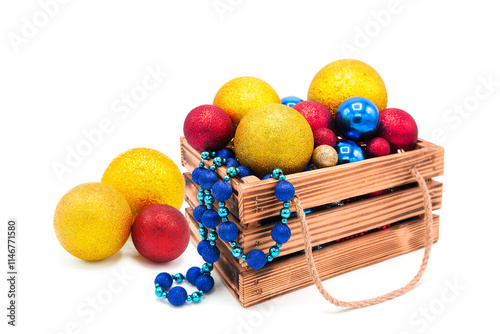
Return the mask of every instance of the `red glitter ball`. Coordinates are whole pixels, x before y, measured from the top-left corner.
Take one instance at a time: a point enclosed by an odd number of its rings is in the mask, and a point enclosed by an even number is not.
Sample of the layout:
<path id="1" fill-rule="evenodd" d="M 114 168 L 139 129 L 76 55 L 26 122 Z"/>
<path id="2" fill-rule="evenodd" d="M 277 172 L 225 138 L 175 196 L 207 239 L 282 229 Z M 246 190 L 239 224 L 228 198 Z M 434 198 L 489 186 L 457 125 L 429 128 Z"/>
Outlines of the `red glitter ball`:
<path id="1" fill-rule="evenodd" d="M 301 114 L 302 114 L 309 124 L 313 132 L 321 128 L 334 129 L 334 118 L 328 108 L 320 103 L 315 101 L 303 101 L 298 103 L 292 107 L 296 110 Z"/>
<path id="2" fill-rule="evenodd" d="M 313 133 L 314 139 L 314 146 L 317 147 L 321 145 L 328 145 L 334 147 L 336 143 L 337 139 L 337 138 L 333 131 L 327 128 L 320 128 Z"/>
<path id="3" fill-rule="evenodd" d="M 390 145 L 392 153 L 396 153 L 399 148 L 407 151 L 413 150 L 418 138 L 418 128 L 416 122 L 410 114 L 403 110 L 395 108 L 389 108 L 391 109 L 386 109 L 380 112 L 379 123 L 378 136 L 387 140 Z"/>
<path id="4" fill-rule="evenodd" d="M 184 252 L 188 245 L 189 241 L 189 227 L 186 219 L 182 213 L 174 207 L 163 204 L 157 204 L 146 207 L 135 218 L 132 228 L 132 239 L 135 247 L 142 256 L 154 262 L 162 263 L 171 261 L 177 258 Z"/>
<path id="5" fill-rule="evenodd" d="M 383 138 L 379 137 L 376 137 L 372 139 L 366 144 L 366 147 L 365 152 L 367 153 L 367 157 L 377 157 L 384 156 L 390 154 L 391 149 L 390 146 L 389 142 Z"/>
<path id="6" fill-rule="evenodd" d="M 230 142 L 234 135 L 233 126 L 231 119 L 222 109 L 213 105 L 202 105 L 190 111 L 184 122 L 184 135 L 189 144 L 195 149 L 200 152 L 205 151 L 216 151 L 222 149 Z"/>

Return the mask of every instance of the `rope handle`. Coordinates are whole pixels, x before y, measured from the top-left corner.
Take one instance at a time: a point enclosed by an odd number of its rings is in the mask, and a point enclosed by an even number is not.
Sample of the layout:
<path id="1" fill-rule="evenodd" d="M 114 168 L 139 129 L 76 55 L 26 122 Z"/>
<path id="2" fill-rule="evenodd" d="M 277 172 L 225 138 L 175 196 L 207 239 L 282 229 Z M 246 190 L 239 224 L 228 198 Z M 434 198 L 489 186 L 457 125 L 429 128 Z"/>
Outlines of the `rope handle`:
<path id="1" fill-rule="evenodd" d="M 305 254 L 309 271 L 312 278 L 317 288 L 324 298 L 332 304 L 340 307 L 353 308 L 359 308 L 378 304 L 395 298 L 404 294 L 413 288 L 421 278 L 427 266 L 433 241 L 432 207 L 431 198 L 425 180 L 415 167 L 411 167 L 411 171 L 423 193 L 424 201 L 425 242 L 425 253 L 419 270 L 412 280 L 408 284 L 403 287 L 386 294 L 374 298 L 357 301 L 344 302 L 337 299 L 332 296 L 327 292 L 322 283 L 317 270 L 313 256 L 308 225 L 304 211 L 300 203 L 300 199 L 297 195 L 294 197 L 293 202 L 297 210 L 297 214 L 300 220 L 305 247 Z"/>

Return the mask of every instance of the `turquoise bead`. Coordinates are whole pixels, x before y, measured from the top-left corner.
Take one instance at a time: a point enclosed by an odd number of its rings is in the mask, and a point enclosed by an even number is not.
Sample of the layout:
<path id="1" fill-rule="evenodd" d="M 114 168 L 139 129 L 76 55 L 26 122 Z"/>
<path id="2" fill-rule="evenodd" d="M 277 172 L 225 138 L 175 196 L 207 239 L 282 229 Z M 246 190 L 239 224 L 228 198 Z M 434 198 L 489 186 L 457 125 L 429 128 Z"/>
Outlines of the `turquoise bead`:
<path id="1" fill-rule="evenodd" d="M 270 262 L 274 259 L 273 258 L 270 254 L 267 258 L 267 261 Z"/>
<path id="2" fill-rule="evenodd" d="M 218 236 L 216 232 L 210 232 L 208 235 L 208 240 L 213 241 L 217 240 L 218 238 Z"/>
<path id="3" fill-rule="evenodd" d="M 192 299 L 191 295 L 188 295 L 186 299 L 189 303 L 190 301 L 191 303 Z"/>
<path id="4" fill-rule="evenodd" d="M 289 202 L 284 202 L 283 205 L 284 208 L 289 208 L 290 204 Z"/>
<path id="5" fill-rule="evenodd" d="M 230 180 L 230 176 L 229 175 L 225 175 L 223 178 L 224 181 L 229 182 Z"/>
<path id="6" fill-rule="evenodd" d="M 184 277 L 184 275 L 180 273 L 178 273 L 174 275 L 174 279 L 177 283 L 181 283 L 183 281 Z"/>
<path id="7" fill-rule="evenodd" d="M 224 217 L 220 220 L 223 222 L 227 222 L 228 220 L 228 218 L 226 217 Z"/>
<path id="8" fill-rule="evenodd" d="M 246 255 L 241 255 L 241 259 L 242 261 L 246 261 L 247 257 Z"/>
<path id="9" fill-rule="evenodd" d="M 205 167 L 204 166 L 204 163 L 203 162 L 199 162 L 199 165 L 197 165 L 201 168 Z"/>
<path id="10" fill-rule="evenodd" d="M 217 166 L 215 165 L 211 165 L 210 168 L 210 170 L 215 171 L 217 168 Z"/>
<path id="11" fill-rule="evenodd" d="M 233 177 L 237 176 L 238 173 L 235 167 L 231 167 L 227 168 L 226 172 L 229 177 Z"/>
<path id="12" fill-rule="evenodd" d="M 204 197 L 204 199 L 205 203 L 209 204 L 213 204 L 214 200 L 214 197 L 212 195 L 208 195 Z"/>
<path id="13" fill-rule="evenodd" d="M 199 231 L 198 231 L 201 236 L 202 236 L 206 235 L 207 231 L 205 228 L 200 228 Z"/>
<path id="14" fill-rule="evenodd" d="M 219 202 L 219 207 L 225 207 L 225 202 Z"/>
<path id="15" fill-rule="evenodd" d="M 204 190 L 205 195 L 211 195 L 211 191 L 209 190 Z"/>
<path id="16" fill-rule="evenodd" d="M 222 218 L 227 217 L 228 215 L 228 209 L 224 207 L 220 207 L 218 211 L 219 216 Z"/>
<path id="17" fill-rule="evenodd" d="M 282 221 L 283 224 L 287 224 L 288 221 L 287 218 L 283 218 Z"/>
<path id="18" fill-rule="evenodd" d="M 201 272 L 204 273 L 209 273 L 211 270 L 208 264 L 209 263 L 204 263 L 201 268 Z"/>
<path id="19" fill-rule="evenodd" d="M 201 154 L 202 159 L 207 160 L 210 158 L 210 153 L 206 151 L 203 151 Z"/>
<path id="20" fill-rule="evenodd" d="M 204 191 L 204 188 L 203 187 L 199 187 L 199 191 Z"/>
<path id="21" fill-rule="evenodd" d="M 163 293 L 163 289 L 161 287 L 157 287 L 155 290 L 155 294 L 157 297 L 161 297 Z"/>
<path id="22" fill-rule="evenodd" d="M 280 253 L 280 249 L 278 247 L 274 246 L 272 246 L 269 250 L 271 256 L 273 257 L 277 257 Z"/>
<path id="23" fill-rule="evenodd" d="M 217 153 L 218 152 L 212 151 L 211 154 L 212 157 L 216 157 Z"/>
<path id="24" fill-rule="evenodd" d="M 200 301 L 201 300 L 201 296 L 198 294 L 200 293 L 194 292 L 192 294 L 192 301 L 195 302 L 195 303 Z"/>
<path id="25" fill-rule="evenodd" d="M 201 206 L 205 204 L 204 203 L 203 201 L 199 201 L 199 205 Z"/>
<path id="26" fill-rule="evenodd" d="M 276 243 L 276 247 L 279 248 L 283 247 L 282 246 L 282 244 L 280 243 Z"/>
<path id="27" fill-rule="evenodd" d="M 210 245 L 212 246 L 216 246 L 216 242 L 214 241 L 210 241 Z"/>
<path id="28" fill-rule="evenodd" d="M 213 160 L 214 164 L 217 166 L 222 166 L 223 162 L 222 158 L 220 157 L 215 157 Z"/>
<path id="29" fill-rule="evenodd" d="M 237 246 L 237 243 L 233 241 L 234 242 L 230 242 L 230 246 L 233 248 Z"/>
<path id="30" fill-rule="evenodd" d="M 241 256 L 242 256 L 242 249 L 240 247 L 236 247 L 232 249 L 232 255 L 237 258 Z"/>
<path id="31" fill-rule="evenodd" d="M 289 218 L 291 214 L 291 213 L 290 209 L 286 208 L 282 208 L 284 209 L 281 209 L 281 217 L 284 218 Z"/>
<path id="32" fill-rule="evenodd" d="M 282 174 L 283 176 L 283 171 L 281 169 L 277 168 L 272 171 L 272 177 L 275 179 L 279 179 Z"/>
<path id="33" fill-rule="evenodd" d="M 280 181 L 282 181 L 286 180 L 286 176 L 284 175 L 280 175 L 279 178 Z"/>
<path id="34" fill-rule="evenodd" d="M 201 289 L 198 293 L 202 296 L 204 296 L 205 292 L 202 290 Z"/>
<path id="35" fill-rule="evenodd" d="M 206 206 L 208 210 L 212 209 L 212 205 L 211 204 L 207 204 L 207 206 Z"/>
<path id="36" fill-rule="evenodd" d="M 159 283 L 156 283 L 155 285 L 155 289 L 156 288 L 160 286 Z"/>
<path id="37" fill-rule="evenodd" d="M 201 190 L 197 195 L 197 199 L 200 201 L 202 201 L 204 198 L 205 197 L 203 192 Z"/>
<path id="38" fill-rule="evenodd" d="M 167 298 L 167 294 L 168 293 L 164 292 L 161 297 L 161 298 L 166 299 Z"/>

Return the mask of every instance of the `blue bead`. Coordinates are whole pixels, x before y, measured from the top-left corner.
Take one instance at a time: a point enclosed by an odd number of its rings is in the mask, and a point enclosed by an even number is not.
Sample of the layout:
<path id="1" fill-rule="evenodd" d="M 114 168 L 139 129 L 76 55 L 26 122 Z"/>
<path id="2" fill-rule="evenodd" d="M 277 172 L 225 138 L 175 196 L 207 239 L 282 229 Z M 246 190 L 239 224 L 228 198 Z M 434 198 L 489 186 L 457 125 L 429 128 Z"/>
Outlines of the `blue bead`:
<path id="1" fill-rule="evenodd" d="M 203 168 L 204 166 L 204 162 L 199 162 L 198 166 L 200 167 L 198 168 Z"/>
<path id="2" fill-rule="evenodd" d="M 287 224 L 288 223 L 288 219 L 286 218 L 282 218 L 282 222 L 283 224 Z"/>
<path id="3" fill-rule="evenodd" d="M 198 293 L 202 296 L 204 296 L 205 292 L 202 290 L 201 289 Z"/>
<path id="4" fill-rule="evenodd" d="M 210 246 L 210 242 L 205 240 L 206 241 L 200 241 L 197 247 L 197 252 L 200 254 L 198 255 L 202 255 L 203 251 L 206 247 Z"/>
<path id="5" fill-rule="evenodd" d="M 276 247 L 281 248 L 282 246 L 282 244 L 280 243 L 276 243 Z"/>
<path id="6" fill-rule="evenodd" d="M 215 232 L 210 232 L 208 235 L 208 240 L 212 241 L 216 241 L 218 238 L 218 234 Z"/>
<path id="7" fill-rule="evenodd" d="M 170 290 L 167 296 L 168 301 L 173 305 L 176 306 L 180 306 L 184 304 L 187 299 L 187 294 L 186 290 L 182 287 L 178 286 L 179 287 L 175 287 Z"/>
<path id="8" fill-rule="evenodd" d="M 163 289 L 161 287 L 157 287 L 155 290 L 155 294 L 157 297 L 161 297 L 163 293 Z"/>
<path id="9" fill-rule="evenodd" d="M 203 173 L 198 178 L 200 186 L 204 188 L 205 189 L 212 189 L 213 186 L 218 180 L 217 174 L 214 171 L 205 169 Z"/>
<path id="10" fill-rule="evenodd" d="M 192 297 L 192 301 L 196 303 L 200 301 L 201 300 L 201 296 L 196 292 L 193 292 L 191 296 Z"/>
<path id="11" fill-rule="evenodd" d="M 279 180 L 283 180 L 281 181 L 286 180 L 286 176 L 284 175 L 280 175 L 279 178 Z"/>
<path id="12" fill-rule="evenodd" d="M 233 241 L 231 243 L 230 241 L 230 246 L 233 248 L 237 246 L 237 243 Z"/>
<path id="13" fill-rule="evenodd" d="M 270 262 L 274 259 L 273 258 L 270 254 L 267 258 L 267 261 Z"/>
<path id="14" fill-rule="evenodd" d="M 197 289 L 199 290 L 203 290 L 204 292 L 208 292 L 212 289 L 214 285 L 214 278 L 208 275 L 202 275 L 198 277 L 195 284 Z"/>
<path id="15" fill-rule="evenodd" d="M 234 167 L 228 167 L 226 170 L 227 175 L 229 175 L 231 177 L 236 177 L 238 173 L 236 168 Z"/>
<path id="16" fill-rule="evenodd" d="M 214 241 L 210 241 L 210 245 L 212 246 L 216 246 L 216 242 Z"/>
<path id="17" fill-rule="evenodd" d="M 338 109 L 335 116 L 335 126 L 344 138 L 356 141 L 365 141 L 372 138 L 375 134 L 377 130 L 379 122 L 379 112 L 374 103 L 367 99 L 362 97 L 351 97 L 343 102 Z"/>
<path id="18" fill-rule="evenodd" d="M 201 236 L 206 235 L 207 231 L 206 228 L 199 228 L 199 229 L 198 231 Z"/>
<path id="19" fill-rule="evenodd" d="M 290 204 L 289 202 L 284 202 L 283 205 L 284 208 L 289 208 Z"/>
<path id="20" fill-rule="evenodd" d="M 239 231 L 235 223 L 231 222 L 224 222 L 219 226 L 218 231 L 221 240 L 225 241 L 226 242 L 232 242 L 237 238 Z"/>
<path id="21" fill-rule="evenodd" d="M 229 182 L 230 178 L 228 175 L 225 175 L 223 178 L 224 181 Z"/>
<path id="22" fill-rule="evenodd" d="M 243 256 L 242 254 L 240 258 L 241 260 L 242 261 L 246 261 L 247 260 L 247 256 L 243 254 Z"/>
<path id="23" fill-rule="evenodd" d="M 226 162 L 226 166 L 227 168 L 232 167 L 237 167 L 239 166 L 239 162 L 235 159 L 231 158 L 227 158 Z"/>
<path id="24" fill-rule="evenodd" d="M 199 177 L 203 174 L 206 169 L 200 167 L 203 167 L 201 166 L 198 168 L 194 169 L 191 175 L 192 180 L 195 184 L 199 185 Z"/>
<path id="25" fill-rule="evenodd" d="M 189 303 L 190 302 L 192 301 L 192 296 L 190 295 L 188 295 L 186 299 Z"/>
<path id="26" fill-rule="evenodd" d="M 207 195 L 211 195 L 211 191 L 209 190 L 204 190 L 204 194 Z"/>
<path id="27" fill-rule="evenodd" d="M 280 249 L 278 247 L 274 246 L 272 246 L 269 250 L 271 256 L 273 257 L 277 257 L 280 253 Z"/>
<path id="28" fill-rule="evenodd" d="M 197 197 L 197 198 L 199 201 L 203 201 L 203 200 L 205 196 L 203 192 L 198 192 Z"/>
<path id="29" fill-rule="evenodd" d="M 250 168 L 246 166 L 242 165 L 238 166 L 238 167 L 240 171 L 238 175 L 240 178 L 252 175 L 252 172 Z"/>
<path id="30" fill-rule="evenodd" d="M 223 201 L 219 201 L 219 207 L 225 207 L 225 202 Z"/>
<path id="31" fill-rule="evenodd" d="M 224 159 L 234 158 L 234 153 L 231 151 L 227 149 L 221 149 L 215 154 L 219 157 L 226 158 Z"/>
<path id="32" fill-rule="evenodd" d="M 295 189 L 293 185 L 289 182 L 284 180 L 280 181 L 279 181 L 275 188 L 275 195 L 278 200 L 283 202 L 287 202 L 293 199 L 295 194 Z"/>
<path id="33" fill-rule="evenodd" d="M 186 273 L 186 280 L 190 283 L 194 285 L 196 284 L 196 281 L 198 277 L 202 274 L 201 269 L 198 267 L 194 266 L 194 267 L 189 268 L 187 272 Z"/>
<path id="34" fill-rule="evenodd" d="M 221 207 L 220 209 L 219 207 L 218 214 L 221 218 L 229 216 L 228 215 L 228 209 L 224 207 Z"/>
<path id="35" fill-rule="evenodd" d="M 224 202 L 228 200 L 231 196 L 233 192 L 233 189 L 231 185 L 227 182 L 221 181 L 219 181 L 214 184 L 212 191 L 213 189 L 213 195 L 217 201 L 222 202 Z"/>
<path id="36" fill-rule="evenodd" d="M 280 176 L 283 175 L 283 171 L 281 169 L 277 168 L 273 170 L 271 174 L 274 179 L 279 179 Z"/>
<path id="37" fill-rule="evenodd" d="M 273 240 L 277 243 L 285 243 L 289 240 L 291 236 L 291 231 L 287 224 L 279 223 L 272 228 L 271 232 L 271 236 Z"/>
<path id="38" fill-rule="evenodd" d="M 213 161 L 215 165 L 219 167 L 222 166 L 223 162 L 223 158 L 222 158 L 218 156 L 214 158 Z"/>
<path id="39" fill-rule="evenodd" d="M 182 273 L 178 273 L 174 275 L 174 278 L 177 283 L 181 283 L 184 279 L 184 275 L 180 274 Z"/>
<path id="40" fill-rule="evenodd" d="M 237 258 L 241 256 L 242 256 L 242 252 L 243 252 L 241 248 L 240 247 L 236 247 L 232 249 L 232 255 Z"/>
<path id="41" fill-rule="evenodd" d="M 281 99 L 281 104 L 285 105 L 289 107 L 292 107 L 298 103 L 302 102 L 303 100 L 298 97 L 294 96 L 288 96 Z"/>
<path id="42" fill-rule="evenodd" d="M 336 144 L 335 148 L 337 152 L 338 156 L 338 164 L 342 164 L 360 161 L 364 159 L 363 151 L 355 142 L 348 140 L 339 140 Z"/>
<path id="43" fill-rule="evenodd" d="M 166 273 L 167 272 L 163 272 L 159 274 L 158 274 L 155 279 L 155 286 L 157 283 L 159 287 L 166 291 L 167 290 L 172 286 L 173 280 L 170 274 Z"/>
<path id="44" fill-rule="evenodd" d="M 209 272 L 213 269 L 213 265 L 210 264 L 210 266 L 208 263 L 204 263 L 202 266 L 201 271 L 201 273 L 211 273 Z"/>
<path id="45" fill-rule="evenodd" d="M 167 297 L 167 292 L 163 292 L 163 295 L 162 293 L 161 298 L 166 299 Z"/>
<path id="46" fill-rule="evenodd" d="M 208 160 L 210 157 L 210 152 L 206 151 L 203 151 L 201 154 L 201 158 L 205 160 Z"/>
<path id="47" fill-rule="evenodd" d="M 261 269 L 267 262 L 267 258 L 263 251 L 259 249 L 252 249 L 247 255 L 247 262 L 248 266 L 255 270 Z"/>
<path id="48" fill-rule="evenodd" d="M 203 249 L 202 256 L 203 260 L 207 262 L 214 263 L 218 260 L 220 256 L 220 252 L 218 248 L 215 246 L 208 246 Z"/>
<path id="49" fill-rule="evenodd" d="M 284 209 L 281 209 L 281 217 L 284 218 L 289 218 L 291 214 L 291 213 L 290 209 L 286 208 L 282 208 Z"/>
<path id="50" fill-rule="evenodd" d="M 217 168 L 217 166 L 215 165 L 211 165 L 210 168 L 211 171 L 215 171 Z"/>
<path id="51" fill-rule="evenodd" d="M 272 178 L 272 175 L 271 174 L 268 174 L 266 175 L 261 179 L 264 180 Z"/>
<path id="52" fill-rule="evenodd" d="M 203 213 L 202 220 L 203 225 L 209 228 L 216 228 L 220 222 L 220 218 L 217 211 L 213 210 L 207 210 Z"/>
<path id="53" fill-rule="evenodd" d="M 222 222 L 227 222 L 228 220 L 228 218 L 226 217 L 224 217 L 222 218 L 221 219 Z"/>

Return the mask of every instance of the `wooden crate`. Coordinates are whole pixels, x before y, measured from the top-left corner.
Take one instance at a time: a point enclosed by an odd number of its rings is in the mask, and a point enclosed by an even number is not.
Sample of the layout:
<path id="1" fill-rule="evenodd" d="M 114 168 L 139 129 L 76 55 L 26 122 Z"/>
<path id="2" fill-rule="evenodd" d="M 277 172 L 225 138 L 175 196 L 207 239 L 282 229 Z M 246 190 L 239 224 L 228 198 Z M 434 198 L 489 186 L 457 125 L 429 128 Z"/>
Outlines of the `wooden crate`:
<path id="1" fill-rule="evenodd" d="M 444 148 L 419 139 L 415 150 L 338 166 L 288 175 L 286 179 L 293 184 L 304 208 L 313 210 L 307 217 L 312 245 L 316 248 L 314 255 L 320 276 L 324 279 L 424 247 L 425 226 L 421 218 L 424 211 L 422 194 L 410 172 L 410 167 L 415 167 L 426 180 L 431 197 L 433 210 L 440 209 L 442 200 L 442 184 L 431 178 L 444 174 Z M 221 258 L 214 266 L 226 285 L 244 307 L 250 306 L 280 295 L 312 284 L 303 252 L 304 246 L 298 218 L 290 218 L 288 224 L 292 232 L 291 238 L 282 248 L 279 256 L 259 270 L 251 270 L 246 263 L 234 258 L 227 243 L 220 241 Z M 266 252 L 274 243 L 269 232 L 275 223 L 281 220 L 278 213 L 283 204 L 274 198 L 275 180 L 260 180 L 254 176 L 231 179 L 234 192 L 226 204 L 230 212 L 229 219 L 237 225 L 240 231 L 237 242 L 247 252 L 255 247 Z M 197 222 L 192 218 L 192 210 L 197 204 L 197 186 L 191 181 L 191 173 L 200 161 L 200 154 L 181 137 L 181 148 L 182 164 L 189 171 L 184 174 L 186 186 L 186 200 L 190 207 L 186 211 L 191 230 L 192 241 L 196 244 L 200 241 Z M 434 214 L 434 242 L 439 238 L 439 217 Z M 366 195 L 384 189 L 391 189 L 385 194 L 371 197 Z M 217 171 L 220 177 L 225 176 L 225 167 L 220 167 Z M 378 229 L 389 224 L 390 228 Z M 292 204 L 290 210 L 296 211 Z"/>

